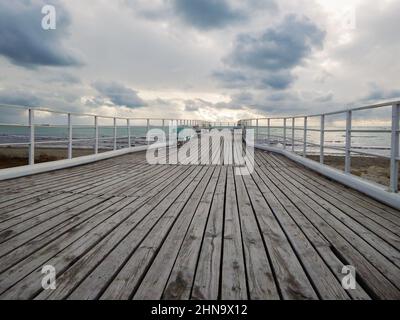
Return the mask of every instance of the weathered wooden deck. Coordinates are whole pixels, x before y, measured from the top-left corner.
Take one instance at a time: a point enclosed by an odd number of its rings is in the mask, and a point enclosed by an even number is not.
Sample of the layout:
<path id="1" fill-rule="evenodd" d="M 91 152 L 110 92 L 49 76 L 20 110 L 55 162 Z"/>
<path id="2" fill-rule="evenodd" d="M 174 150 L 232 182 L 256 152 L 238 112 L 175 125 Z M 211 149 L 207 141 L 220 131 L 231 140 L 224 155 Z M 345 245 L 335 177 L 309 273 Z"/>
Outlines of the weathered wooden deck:
<path id="1" fill-rule="evenodd" d="M 255 172 L 250 176 L 235 176 L 232 166 L 207 166 L 147 165 L 144 153 L 132 154 L 87 165 L 0 183 L 0 298 L 5 299 L 322 299 L 400 299 L 400 213 L 357 192 L 326 179 L 280 156 L 257 150 Z M 49 264 L 55 266 L 57 273 L 57 289 L 44 291 L 41 287 L 42 267 Z M 346 291 L 341 286 L 343 265 L 353 265 L 357 272 L 357 289 Z"/>

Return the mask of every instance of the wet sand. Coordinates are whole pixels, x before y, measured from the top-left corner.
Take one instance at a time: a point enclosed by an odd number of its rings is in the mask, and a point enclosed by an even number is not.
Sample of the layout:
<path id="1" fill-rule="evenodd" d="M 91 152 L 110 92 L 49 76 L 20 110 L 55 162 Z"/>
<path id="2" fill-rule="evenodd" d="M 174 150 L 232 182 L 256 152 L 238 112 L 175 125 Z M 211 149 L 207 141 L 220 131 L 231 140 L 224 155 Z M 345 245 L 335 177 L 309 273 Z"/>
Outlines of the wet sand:
<path id="1" fill-rule="evenodd" d="M 353 156 L 351 159 L 351 173 L 364 179 L 375 182 L 381 184 L 385 186 L 389 186 L 390 180 L 390 160 L 388 159 L 377 157 L 373 157 Z M 344 156 L 325 156 L 324 164 L 325 164 L 340 170 L 344 170 L 345 162 Z M 308 156 L 311 160 L 319 161 L 319 156 Z"/>
<path id="2" fill-rule="evenodd" d="M 28 165 L 28 149 L 26 148 L 4 147 L 0 149 L 0 169 Z M 68 154 L 66 148 L 36 148 L 35 153 L 35 162 L 38 163 L 67 159 Z M 94 149 L 73 149 L 73 157 L 76 157 L 94 154 Z M 105 150 L 99 150 L 100 153 Z"/>

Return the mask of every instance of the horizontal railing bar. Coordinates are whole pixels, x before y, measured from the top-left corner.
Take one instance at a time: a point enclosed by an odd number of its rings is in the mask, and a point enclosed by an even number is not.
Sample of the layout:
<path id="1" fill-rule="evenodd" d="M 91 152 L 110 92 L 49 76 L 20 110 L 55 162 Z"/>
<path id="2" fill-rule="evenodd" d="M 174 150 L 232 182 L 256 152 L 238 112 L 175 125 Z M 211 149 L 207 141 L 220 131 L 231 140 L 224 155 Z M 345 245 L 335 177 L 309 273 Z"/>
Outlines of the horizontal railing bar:
<path id="1" fill-rule="evenodd" d="M 258 118 L 258 120 L 269 120 L 267 119 L 274 120 L 293 119 L 297 119 L 307 117 L 319 117 L 323 115 L 327 116 L 331 115 L 335 115 L 343 113 L 345 114 L 349 111 L 361 111 L 370 109 L 374 109 L 382 107 L 389 107 L 396 104 L 400 104 L 400 101 L 389 101 L 391 102 L 387 102 L 379 104 L 370 105 L 340 110 L 326 113 L 314 114 L 307 115 L 287 116 L 264 118 Z M 257 120 L 257 118 L 252 118 L 254 119 L 243 119 L 240 121 L 248 121 Z"/>
<path id="2" fill-rule="evenodd" d="M 52 140 L 45 141 L 47 140 L 37 141 L 36 139 L 35 144 L 50 144 L 55 143 L 53 144 L 60 143 L 67 143 L 70 141 L 68 140 L 61 140 L 55 141 L 57 140 L 50 141 Z"/>
<path id="3" fill-rule="evenodd" d="M 8 124 L 0 123 L 0 126 L 4 126 L 19 127 L 25 127 L 29 128 L 29 125 L 27 124 L 23 125 L 25 124 Z"/>
<path id="4" fill-rule="evenodd" d="M 352 131 L 350 132 L 359 133 L 391 133 L 391 130 L 366 130 L 368 129 L 364 130 L 353 129 L 349 131 Z"/>
<path id="5" fill-rule="evenodd" d="M 81 138 L 83 139 L 79 138 L 72 139 L 73 142 L 80 142 L 89 141 L 93 141 L 96 139 L 94 138 Z"/>
<path id="6" fill-rule="evenodd" d="M 58 114 L 67 115 L 87 117 L 93 117 L 97 116 L 98 118 L 109 119 L 128 120 L 145 120 L 149 119 L 151 121 L 163 121 L 161 120 L 170 121 L 194 121 L 201 122 L 204 124 L 210 123 L 207 121 L 195 119 L 181 119 L 159 118 L 144 118 L 142 117 L 138 118 L 132 117 L 110 116 L 99 115 L 88 113 L 80 113 L 76 112 L 60 111 L 47 108 L 40 107 L 26 106 L 13 105 L 5 104 L 0 104 L 0 107 L 14 109 L 27 110 L 31 109 L 35 111 L 41 112 L 45 112 Z M 185 124 L 188 125 L 190 124 Z"/>
<path id="7" fill-rule="evenodd" d="M 366 151 L 360 151 L 356 148 L 352 148 L 349 150 L 353 153 L 355 153 L 379 157 L 390 159 L 390 157 L 385 155 L 378 154 L 365 152 Z M 341 151 L 345 151 L 345 147 L 335 146 L 330 146 L 325 144 L 324 147 L 326 149 L 331 149 Z M 292 141 L 302 143 L 305 141 L 298 139 L 287 138 L 286 141 L 290 142 Z M 316 147 L 320 147 L 321 145 L 317 143 L 314 143 L 307 141 L 307 145 L 310 146 Z M 271 137 L 284 139 L 284 137 L 279 135 L 271 135 Z M 259 134 L 264 136 L 267 134 Z"/>
<path id="8" fill-rule="evenodd" d="M 31 142 L 28 142 L 24 143 L 1 143 L 0 146 L 12 146 L 16 145 L 14 146 L 23 145 L 29 145 L 30 143 Z"/>

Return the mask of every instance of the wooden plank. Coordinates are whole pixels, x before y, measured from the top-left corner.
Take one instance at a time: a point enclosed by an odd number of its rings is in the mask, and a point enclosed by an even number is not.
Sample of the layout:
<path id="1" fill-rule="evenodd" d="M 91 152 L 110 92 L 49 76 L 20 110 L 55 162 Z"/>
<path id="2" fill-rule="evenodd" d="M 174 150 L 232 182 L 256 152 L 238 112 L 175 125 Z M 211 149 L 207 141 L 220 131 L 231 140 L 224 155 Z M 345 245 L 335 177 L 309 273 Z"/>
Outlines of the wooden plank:
<path id="1" fill-rule="evenodd" d="M 54 228 L 66 221 L 70 221 L 78 215 L 83 212 L 95 207 L 108 199 L 95 198 L 92 196 L 87 196 L 79 199 L 79 202 L 71 206 L 65 207 L 61 206 L 56 210 L 59 210 L 60 214 L 47 217 L 43 217 L 40 222 L 31 227 L 24 232 L 21 232 L 16 236 L 2 243 L 0 250 L 0 257 L 1 257 L 33 239 L 37 236 L 40 235 L 49 229 Z M 13 228 L 13 232 L 15 229 L 15 233 L 19 232 L 20 230 L 16 228 Z M 27 227 L 24 222 L 23 228 Z"/>
<path id="2" fill-rule="evenodd" d="M 245 177 L 246 184 L 253 185 L 252 189 L 257 186 L 270 206 L 276 218 L 285 232 L 296 255 L 300 261 L 318 294 L 319 298 L 331 300 L 345 300 L 350 298 L 341 285 L 341 278 L 336 277 L 335 275 L 318 253 L 317 246 L 319 250 L 329 249 L 330 245 L 318 232 L 305 223 L 301 213 L 278 188 L 276 188 L 268 177 L 257 169 L 257 172 L 251 177 Z M 288 213 L 289 211 L 294 215 L 301 218 L 302 225 L 308 227 L 307 238 L 302 229 L 296 223 Z M 331 261 L 335 261 L 335 257 L 332 253 Z M 361 295 L 364 298 L 368 298 L 367 294 Z M 308 240 L 311 236 L 312 241 Z M 336 267 L 336 264 L 330 267 Z"/>
<path id="3" fill-rule="evenodd" d="M 286 167 L 295 169 L 295 171 L 305 175 L 305 176 L 309 177 L 314 181 L 340 195 L 356 201 L 362 205 L 366 208 L 374 210 L 379 209 L 378 212 L 382 212 L 382 214 L 391 216 L 400 217 L 400 212 L 397 210 L 375 200 L 357 191 L 343 185 L 335 181 L 327 179 L 319 174 L 310 170 L 308 170 L 304 167 L 284 157 L 279 155 L 271 154 L 274 159 L 278 159 L 281 164 Z"/>
<path id="4" fill-rule="evenodd" d="M 158 166 L 154 168 L 152 167 L 148 170 L 140 170 L 143 171 L 133 175 L 127 175 L 122 178 L 122 180 L 119 180 L 111 185 L 104 187 L 98 187 L 97 190 L 91 190 L 90 192 L 93 194 L 121 195 L 125 190 L 138 190 L 148 183 L 148 182 L 158 178 L 159 176 L 169 172 L 173 169 L 173 167 L 165 166 Z"/>
<path id="5" fill-rule="evenodd" d="M 209 167 L 208 172 L 210 180 L 207 181 L 207 188 L 202 187 L 204 192 L 197 202 L 192 215 L 189 214 L 192 204 L 187 205 L 184 209 L 188 212 L 183 212 L 181 216 L 185 223 L 180 224 L 181 228 L 173 228 L 161 249 L 134 296 L 134 299 L 160 299 L 163 297 L 166 299 L 189 299 L 191 289 L 198 255 L 199 248 L 201 245 L 204 229 L 220 170 L 219 166 L 215 170 Z M 174 277 L 179 273 L 179 281 Z"/>
<path id="6" fill-rule="evenodd" d="M 125 286 L 130 287 L 130 280 L 134 282 L 136 278 L 124 278 L 124 270 L 130 275 L 135 276 L 142 275 L 149 261 L 157 249 L 151 245 L 151 241 L 157 239 L 161 242 L 165 234 L 180 212 L 201 179 L 207 168 L 194 167 L 193 173 L 189 179 L 185 179 L 184 183 L 174 190 L 167 196 L 166 201 L 161 202 L 144 220 L 141 224 L 128 234 L 112 251 L 88 276 L 82 283 L 78 285 L 67 299 L 95 299 L 99 297 L 104 289 L 110 284 L 112 295 L 123 294 Z M 149 233 L 152 235 L 148 237 L 150 243 L 140 244 L 147 237 Z"/>
<path id="7" fill-rule="evenodd" d="M 223 249 L 222 270 L 221 279 L 221 299 L 226 300 L 245 300 L 248 298 L 247 291 L 246 276 L 244 262 L 244 257 L 239 218 L 238 214 L 237 201 L 233 174 L 233 168 L 229 166 L 227 173 L 227 179 L 225 205 L 225 216 L 224 226 Z"/>
<path id="8" fill-rule="evenodd" d="M 101 299 L 129 299 L 135 292 L 141 281 L 144 286 L 138 293 L 144 299 L 160 299 L 177 254 L 188 227 L 194 215 L 212 175 L 214 168 L 203 168 L 203 171 L 196 177 L 197 181 L 189 188 L 189 192 L 195 188 L 193 193 L 178 201 L 187 202 L 179 214 L 179 211 L 183 205 L 183 203 L 175 207 L 171 206 L 168 213 L 160 220 L 151 232 L 138 247 L 101 297 Z M 157 267 L 151 268 L 143 275 L 150 263 Z M 170 223 L 176 220 L 176 222 L 170 229 Z M 152 262 L 152 257 L 156 259 Z M 153 256 L 157 253 L 157 257 Z"/>
<path id="9" fill-rule="evenodd" d="M 304 194 L 290 183 L 287 179 L 283 179 L 277 171 L 271 166 L 261 166 L 267 176 L 276 176 L 279 180 L 279 188 L 287 195 L 295 195 L 311 209 L 302 210 L 303 215 L 315 226 L 318 226 L 318 229 L 331 244 L 335 251 L 341 253 L 341 257 L 345 259 L 347 265 L 352 265 L 356 267 L 357 273 L 362 280 L 368 294 L 385 299 L 392 299 L 398 296 L 398 291 L 388 279 L 382 274 L 389 275 L 396 278 L 395 270 L 389 261 L 378 252 L 370 247 L 352 231 L 332 219 L 329 212 L 314 201 L 313 197 L 304 196 Z M 378 269 L 382 270 L 379 273 Z"/>
<path id="10" fill-rule="evenodd" d="M 14 193 L 7 196 L 0 196 L 0 215 L 3 215 L 5 213 L 24 206 L 28 204 L 34 203 L 38 201 L 42 197 L 46 197 L 47 193 L 46 191 L 41 191 L 43 192 L 36 192 L 32 193 L 30 192 L 26 192 Z"/>
<path id="11" fill-rule="evenodd" d="M 46 181 L 45 184 L 48 188 L 50 186 L 55 188 L 66 184 L 77 179 L 83 179 L 90 180 L 94 178 L 101 178 L 105 172 L 109 172 L 114 173 L 122 170 L 126 168 L 134 168 L 134 166 L 138 164 L 128 162 L 122 166 L 120 164 L 115 166 L 109 165 L 100 170 L 96 170 L 92 168 L 93 164 L 90 164 L 75 168 L 65 169 L 70 171 L 70 176 L 64 176 L 60 171 L 56 171 L 52 172 L 52 176 L 49 176 L 50 181 Z M 33 191 L 41 188 L 43 183 L 41 180 L 41 175 L 36 175 L 38 176 L 34 176 L 39 183 L 34 183 L 32 187 L 27 187 L 22 184 L 17 188 L 22 188 L 25 190 Z M 75 173 L 74 169 L 79 170 L 87 169 L 79 174 Z M 119 161 L 123 161 L 124 157 L 120 157 Z"/>
<path id="12" fill-rule="evenodd" d="M 12 227 L 13 234 L 17 234 L 15 226 L 21 225 L 19 228 L 24 228 L 26 229 L 35 224 L 35 221 L 39 219 L 41 215 L 47 213 L 51 214 L 56 209 L 63 205 L 67 205 L 76 201 L 82 197 L 82 195 L 66 194 L 57 194 L 52 197 L 44 200 L 35 206 L 24 208 L 19 209 L 14 211 L 9 215 L 12 217 L 4 221 L 0 222 L 0 230 L 5 231 L 3 230 L 10 231 Z M 0 242 L 7 240 L 9 237 L 2 236 Z"/>
<path id="13" fill-rule="evenodd" d="M 0 282 L 0 299 L 28 299 L 33 297 L 42 290 L 39 279 L 42 277 L 41 270 L 44 265 L 49 264 L 56 266 L 57 273 L 61 274 L 63 269 L 58 267 L 62 264 L 67 266 L 73 263 L 74 259 L 68 255 L 69 250 L 77 249 L 70 245 L 82 240 L 84 235 L 90 234 L 90 240 L 85 238 L 87 249 L 92 245 L 91 241 L 95 242 L 101 235 L 101 231 L 107 231 L 107 228 L 112 228 L 115 224 L 109 223 L 96 225 L 93 219 L 90 224 L 86 224 L 83 228 L 76 227 L 60 237 L 55 241 L 47 245 L 38 251 L 35 252 L 26 259 L 19 262 L 1 275 Z M 116 204 L 117 211 L 131 201 L 133 199 L 124 199 Z M 96 217 L 103 217 L 110 211 L 104 210 Z M 121 214 L 130 215 L 130 209 L 121 212 Z M 79 251 L 75 250 L 75 254 L 79 255 Z M 58 254 L 63 252 L 68 254 Z"/>
<path id="14" fill-rule="evenodd" d="M 118 237 L 124 238 L 123 228 L 130 228 L 143 218 L 138 209 L 144 207 L 143 203 L 151 199 L 156 201 L 155 195 L 161 196 L 160 190 L 167 186 L 166 192 L 168 192 L 168 188 L 174 188 L 174 183 L 167 183 L 155 188 L 148 194 L 149 198 L 145 197 L 130 204 L 109 222 L 101 224 L 92 229 L 78 229 L 58 239 L 56 243 L 50 244 L 34 254 L 28 261 L 19 263 L 6 272 L 13 276 L 4 280 L 8 284 L 15 284 L 5 295 L 11 297 L 25 299 L 33 296 L 43 290 L 37 280 L 40 269 L 35 269 L 47 262 L 55 266 L 59 276 L 57 280 L 57 290 L 53 291 L 43 291 L 42 295 L 46 297 L 51 294 L 53 298 L 59 295 L 63 295 L 65 291 L 71 290 L 70 285 L 75 286 L 75 281 L 79 281 L 80 274 L 76 273 L 64 273 L 71 265 L 75 266 L 74 262 L 78 261 L 96 245 L 101 243 L 108 245 L 112 248 L 118 243 Z M 95 266 L 84 263 L 78 268 L 84 275 Z M 0 288 L 4 286 L 0 279 Z M 127 198 L 126 201 L 131 201 L 131 198 Z M 180 178 L 179 174 L 177 182 Z"/>
<path id="15" fill-rule="evenodd" d="M 386 211 L 390 208 L 373 201 L 368 197 L 361 194 L 357 194 L 356 191 L 344 186 L 334 184 L 333 182 L 324 178 L 301 167 L 289 167 L 288 169 L 294 174 L 296 174 L 300 179 L 305 180 L 312 184 L 314 186 L 321 189 L 330 194 L 338 200 L 343 202 L 357 210 L 359 212 L 372 217 L 375 215 L 388 220 L 395 224 L 396 226 L 400 226 L 400 212 L 396 211 L 396 215 L 391 211 Z M 286 167 L 286 162 L 282 162 L 280 158 L 275 155 L 271 155 L 270 158 L 275 162 L 280 164 L 284 167 Z"/>
<path id="16" fill-rule="evenodd" d="M 294 173 L 290 170 L 282 166 L 282 170 L 288 175 L 312 191 L 317 192 L 322 197 L 337 208 L 344 212 L 353 219 L 357 221 L 377 234 L 387 240 L 389 244 L 391 244 L 395 247 L 400 247 L 400 237 L 397 235 L 400 234 L 400 229 L 397 225 L 373 212 L 369 211 L 358 205 L 358 203 L 354 201 L 350 201 L 342 197 L 338 197 L 336 193 L 332 193 L 331 191 L 319 186 L 315 186 L 310 181 L 310 179 L 303 179 L 298 175 Z M 270 160 L 273 157 L 269 157 Z"/>
<path id="17" fill-rule="evenodd" d="M 115 207 L 119 206 L 118 202 L 123 203 L 124 198 L 112 197 L 99 205 L 89 210 L 83 212 L 73 219 L 68 220 L 54 228 L 49 229 L 37 236 L 32 240 L 17 248 L 0 258 L 0 273 L 3 272 L 14 265 L 33 254 L 40 249 L 51 243 L 55 244 L 60 237 L 67 233 L 70 237 L 71 240 L 73 232 L 78 228 L 84 229 L 86 225 L 91 224 L 94 220 L 102 221 L 103 216 L 102 212 L 107 209 L 106 213 L 111 215 Z M 134 202 L 134 197 L 128 200 Z"/>
<path id="18" fill-rule="evenodd" d="M 78 255 L 79 259 L 75 264 L 59 277 L 57 289 L 51 292 L 43 292 L 42 294 L 51 299 L 59 299 L 67 297 L 78 284 L 87 277 L 106 256 L 140 223 L 143 225 L 147 221 L 151 221 L 155 219 L 154 215 L 148 214 L 161 203 L 175 200 L 170 195 L 174 189 L 178 194 L 185 188 L 186 184 L 181 182 L 187 182 L 188 177 L 193 177 L 197 171 L 194 172 L 195 167 L 180 167 L 176 178 L 171 181 L 167 181 L 165 185 L 159 187 L 154 189 L 154 193 L 149 201 L 145 203 L 141 203 L 139 208 L 130 209 L 132 215 L 121 223 L 110 233 L 93 247 L 87 250 L 81 246 L 87 245 L 85 242 L 75 244 L 70 254 L 76 254 L 78 250 L 84 252 Z"/>
<path id="19" fill-rule="evenodd" d="M 247 190 L 244 184 L 242 176 L 235 176 L 235 180 L 237 193 L 237 197 L 241 227 L 244 250 L 245 262 L 247 277 L 249 296 L 250 300 L 276 300 L 280 298 L 277 286 L 276 286 L 273 272 L 271 268 L 270 263 L 257 222 L 255 217 Z M 249 192 L 252 192 L 250 188 Z"/>
<path id="20" fill-rule="evenodd" d="M 113 192 L 125 189 L 128 184 L 137 185 L 154 175 L 157 175 L 160 169 L 159 168 L 155 170 L 149 166 L 144 166 L 132 170 L 128 173 L 121 172 L 120 174 L 111 177 L 107 177 L 103 180 L 95 181 L 90 183 L 90 188 L 84 184 L 79 188 L 66 189 L 66 191 L 71 191 L 79 193 L 83 192 L 93 194 L 108 194 L 109 192 Z"/>
<path id="21" fill-rule="evenodd" d="M 222 257 L 222 243 L 224 216 L 225 190 L 227 171 L 227 167 L 222 167 L 221 171 L 213 198 L 208 221 L 205 232 L 202 246 L 195 276 L 193 288 L 191 294 L 191 299 L 202 300 L 214 300 L 218 299 L 219 293 L 220 273 Z"/>
<path id="22" fill-rule="evenodd" d="M 107 165 L 100 169 L 96 169 L 92 164 L 82 166 L 73 168 L 64 169 L 59 171 L 53 171 L 49 173 L 44 173 L 27 177 L 21 178 L 16 179 L 17 183 L 13 186 L 9 187 L 5 189 L 9 192 L 18 192 L 22 190 L 29 191 L 40 190 L 41 187 L 57 186 L 57 183 L 61 184 L 76 178 L 76 177 L 81 178 L 85 177 L 87 179 L 100 175 L 104 172 L 111 171 L 116 168 L 121 167 L 120 165 L 115 166 Z"/>
<path id="23" fill-rule="evenodd" d="M 44 233 L 39 236 L 34 238 L 34 241 L 28 243 L 14 250 L 8 255 L 0 259 L 1 271 L 9 267 L 28 255 L 33 252 L 54 240 L 59 236 L 63 234 L 63 232 L 67 232 L 72 229 L 76 225 L 78 225 L 81 221 L 85 221 L 90 215 L 88 214 L 97 214 L 96 210 L 102 210 L 100 205 L 94 208 L 95 210 L 88 210 L 81 214 L 78 218 L 74 218 L 73 222 L 69 220 L 60 225 L 56 228 L 49 229 Z M 120 201 L 123 199 L 117 197 L 113 197 L 105 202 L 104 206 L 107 206 L 108 203 L 114 204 L 114 202 Z M 146 195 L 154 185 L 143 189 L 138 195 L 142 197 Z M 162 182 L 161 179 L 158 184 Z M 132 201 L 136 199 L 133 197 Z"/>
<path id="24" fill-rule="evenodd" d="M 308 278 L 291 245 L 285 234 L 265 199 L 252 180 L 246 178 L 246 184 L 256 218 L 260 227 L 265 244 L 267 249 L 278 287 L 283 299 L 317 299 L 318 297 Z"/>
<path id="25" fill-rule="evenodd" d="M 310 196 L 323 207 L 328 209 L 331 215 L 335 217 L 339 223 L 342 223 L 358 234 L 366 241 L 387 257 L 391 261 L 398 266 L 400 266 L 400 253 L 396 247 L 400 249 L 400 243 L 398 237 L 391 233 L 386 231 L 380 226 L 377 224 L 362 218 L 359 214 L 349 207 L 345 207 L 336 202 L 333 204 L 329 201 L 324 199 L 330 197 L 319 190 L 309 185 L 303 185 L 286 173 L 286 169 L 281 169 L 280 173 L 284 179 L 291 181 L 295 186 L 305 194 Z M 387 241 L 382 241 L 383 239 Z"/>

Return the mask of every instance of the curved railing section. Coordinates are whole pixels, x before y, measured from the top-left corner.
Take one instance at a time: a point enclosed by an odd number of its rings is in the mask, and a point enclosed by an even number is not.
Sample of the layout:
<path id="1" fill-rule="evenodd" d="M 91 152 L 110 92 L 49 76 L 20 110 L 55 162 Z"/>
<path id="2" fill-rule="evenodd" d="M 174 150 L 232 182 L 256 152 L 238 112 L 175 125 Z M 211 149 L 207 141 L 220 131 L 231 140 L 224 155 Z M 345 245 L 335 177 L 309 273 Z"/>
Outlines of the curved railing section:
<path id="1" fill-rule="evenodd" d="M 388 183 L 384 186 L 385 190 L 396 194 L 399 190 L 399 123 L 400 101 L 392 101 L 384 103 L 337 111 L 317 114 L 295 116 L 271 117 L 239 120 L 241 127 L 254 129 L 256 147 L 279 152 L 325 175 L 329 175 L 333 178 L 342 182 L 346 180 L 350 186 L 357 185 L 360 180 L 359 172 L 355 172 L 351 162 L 356 155 L 358 162 L 372 162 L 376 161 L 387 162 L 388 168 Z M 332 161 L 326 161 L 334 159 L 339 160 L 343 159 L 342 169 L 335 165 L 335 175 L 331 169 Z M 338 180 L 337 168 L 344 174 Z"/>

